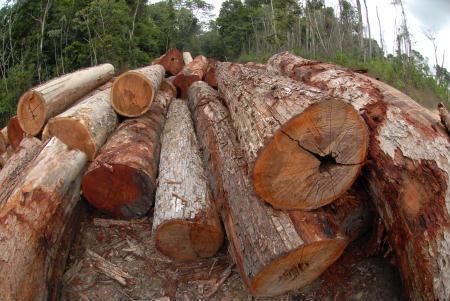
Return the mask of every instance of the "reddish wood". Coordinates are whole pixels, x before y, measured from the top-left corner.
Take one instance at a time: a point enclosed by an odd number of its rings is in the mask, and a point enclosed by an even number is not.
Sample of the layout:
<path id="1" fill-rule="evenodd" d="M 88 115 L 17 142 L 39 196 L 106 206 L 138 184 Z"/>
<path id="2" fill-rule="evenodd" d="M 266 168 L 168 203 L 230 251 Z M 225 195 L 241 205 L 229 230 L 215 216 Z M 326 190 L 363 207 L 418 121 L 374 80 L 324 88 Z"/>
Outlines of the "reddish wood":
<path id="1" fill-rule="evenodd" d="M 204 78 L 208 65 L 208 62 L 205 56 L 199 55 L 193 61 L 188 64 L 184 66 L 183 70 L 174 78 L 173 83 L 180 91 L 180 98 L 185 99 L 187 98 L 188 89 L 193 82 L 200 81 Z"/>
<path id="2" fill-rule="evenodd" d="M 448 133 L 450 134 L 450 115 L 447 109 L 443 103 L 440 103 L 438 106 L 439 115 L 440 115 L 441 122 L 445 128 L 446 128 Z"/>
<path id="3" fill-rule="evenodd" d="M 304 286 L 315 279 L 340 256 L 347 243 L 365 231 L 370 223 L 370 216 L 365 195 L 353 192 L 342 197 L 331 206 L 323 210 L 311 212 L 296 211 L 284 212 L 275 210 L 270 206 L 262 202 L 255 194 L 247 176 L 247 166 L 231 122 L 229 113 L 220 100 L 216 91 L 203 82 L 198 82 L 193 84 L 189 90 L 189 102 L 202 150 L 204 163 L 207 167 L 207 174 L 226 230 L 230 245 L 229 249 L 243 279 L 253 295 L 262 296 L 274 296 Z M 342 233 L 346 233 L 346 239 Z"/>
<path id="4" fill-rule="evenodd" d="M 358 108 L 363 115 L 370 129 L 369 163 L 365 169 L 363 178 L 369 187 L 370 193 L 387 230 L 389 241 L 396 254 L 396 261 L 401 273 L 406 294 L 412 300 L 450 300 L 450 294 L 450 212 L 450 138 L 441 126 L 435 126 L 438 121 L 434 114 L 422 107 L 409 97 L 386 84 L 369 77 L 335 65 L 302 59 L 289 53 L 281 53 L 271 58 L 268 64 L 274 73 L 288 76 L 318 88 L 327 93 L 341 97 Z"/>
<path id="5" fill-rule="evenodd" d="M 26 135 L 26 134 L 22 129 L 18 120 L 17 116 L 13 116 L 9 121 L 7 126 L 8 128 L 8 139 L 13 150 L 16 150 L 22 140 Z"/>
<path id="6" fill-rule="evenodd" d="M 218 85 L 216 75 L 217 61 L 213 59 L 208 59 L 208 67 L 205 76 L 204 81 L 214 88 L 217 89 Z"/>
<path id="7" fill-rule="evenodd" d="M 124 121 L 111 136 L 96 158 L 89 167 L 83 179 L 83 194 L 90 203 L 99 209 L 116 217 L 127 218 L 139 217 L 145 215 L 153 204 L 155 191 L 160 151 L 160 136 L 164 125 L 167 108 L 173 96 L 159 91 L 149 111 L 141 117 Z"/>
<path id="8" fill-rule="evenodd" d="M 166 72 L 170 75 L 175 75 L 179 73 L 182 69 L 184 65 L 183 56 L 182 52 L 175 48 L 176 49 L 171 49 L 166 52 L 167 53 L 161 57 L 159 64 L 160 64 L 165 68 Z"/>

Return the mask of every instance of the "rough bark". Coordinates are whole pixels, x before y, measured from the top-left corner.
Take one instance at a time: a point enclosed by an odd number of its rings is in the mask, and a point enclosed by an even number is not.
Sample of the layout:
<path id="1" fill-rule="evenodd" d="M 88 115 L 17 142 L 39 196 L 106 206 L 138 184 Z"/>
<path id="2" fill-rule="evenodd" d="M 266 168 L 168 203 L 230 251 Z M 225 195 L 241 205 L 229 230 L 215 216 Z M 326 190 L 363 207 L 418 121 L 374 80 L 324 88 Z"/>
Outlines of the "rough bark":
<path id="1" fill-rule="evenodd" d="M 446 128 L 448 133 L 450 134 L 450 115 L 444 104 L 440 103 L 438 106 L 439 115 L 441 120 L 442 125 Z"/>
<path id="2" fill-rule="evenodd" d="M 190 52 L 183 52 L 183 60 L 185 65 L 187 65 L 193 61 L 193 60 L 192 56 Z"/>
<path id="3" fill-rule="evenodd" d="M 2 154 L 6 151 L 9 144 L 9 142 L 7 134 L 7 126 L 0 131 L 0 154 Z"/>
<path id="4" fill-rule="evenodd" d="M 89 160 L 93 160 L 101 147 L 116 127 L 118 122 L 117 116 L 110 104 L 110 99 L 111 91 L 109 89 L 99 92 L 88 98 L 59 115 L 50 119 L 44 131 L 43 140 L 55 136 L 71 148 L 79 149 L 87 154 Z"/>
<path id="5" fill-rule="evenodd" d="M 204 81 L 214 88 L 217 89 L 218 85 L 216 75 L 217 61 L 212 59 L 208 59 L 208 68 L 205 75 Z"/>
<path id="6" fill-rule="evenodd" d="M 59 270 L 64 270 L 64 263 L 61 259 L 61 253 L 67 252 L 68 245 L 61 246 L 61 242 L 75 229 L 66 227 L 74 213 L 74 209 L 78 202 L 81 178 L 87 159 L 86 155 L 82 152 L 77 150 L 69 150 L 67 146 L 56 138 L 52 138 L 38 155 L 21 174 L 16 186 L 11 192 L 6 199 L 0 200 L 3 204 L 0 209 L 0 272 L 2 276 L 0 283 L 0 300 L 47 300 L 55 290 L 62 280 L 55 277 Z M 56 260 L 58 267 L 54 266 Z"/>
<path id="7" fill-rule="evenodd" d="M 156 248 L 165 255 L 178 260 L 191 260 L 213 256 L 222 244 L 223 238 L 223 232 L 217 211 L 205 175 L 189 110 L 185 101 L 177 99 L 171 103 L 163 133 L 158 183 L 154 212 L 153 229 Z"/>
<path id="8" fill-rule="evenodd" d="M 262 69 L 248 68 L 238 64 L 220 63 L 217 70 L 219 88 L 230 111 L 233 122 L 250 168 L 253 184 L 258 195 L 276 208 L 285 209 L 315 209 L 332 202 L 349 189 L 358 175 L 367 155 L 368 133 L 367 128 L 363 120 L 354 108 L 337 97 L 331 97 L 317 88 L 306 85 L 299 85 L 296 81 L 280 76 L 275 76 Z"/>
<path id="9" fill-rule="evenodd" d="M 59 114 L 65 110 L 81 97 L 97 87 L 111 79 L 114 74 L 114 68 L 110 63 L 80 70 L 51 80 L 24 93 L 20 98 L 17 109 L 17 115 L 21 128 L 27 133 L 31 135 L 37 135 L 41 130 L 48 119 Z"/>
<path id="10" fill-rule="evenodd" d="M 172 97 L 176 98 L 177 96 L 177 89 L 173 83 L 174 76 L 172 76 L 172 77 L 164 79 L 161 85 L 160 90 L 164 92 L 169 93 Z"/>
<path id="11" fill-rule="evenodd" d="M 448 267 L 450 260 L 450 182 L 450 139 L 441 126 L 436 126 L 437 120 L 432 113 L 419 105 L 409 97 L 388 85 L 366 76 L 333 65 L 306 60 L 283 52 L 271 58 L 269 64 L 274 71 L 313 85 L 332 95 L 337 95 L 343 98 L 361 111 L 369 127 L 370 132 L 369 159 L 370 164 L 366 166 L 363 177 L 370 189 L 370 193 L 387 230 L 390 244 L 394 250 L 407 295 L 412 300 L 448 300 L 450 296 L 450 271 Z"/>
<path id="12" fill-rule="evenodd" d="M 9 121 L 7 126 L 8 130 L 7 133 L 9 142 L 13 150 L 14 150 L 18 147 L 22 140 L 26 135 L 21 126 L 17 116 L 13 116 Z"/>
<path id="13" fill-rule="evenodd" d="M 161 59 L 159 64 L 160 64 L 164 67 L 166 72 L 170 75 L 175 75 L 179 73 L 182 69 L 184 65 L 183 54 L 177 49 L 171 49 L 166 52 L 166 53 Z"/>
<path id="14" fill-rule="evenodd" d="M 127 218 L 141 217 L 146 214 L 153 204 L 155 191 L 160 152 L 160 136 L 164 125 L 167 108 L 173 96 L 159 91 L 149 111 L 141 117 L 124 121 L 111 136 L 96 158 L 90 165 L 83 179 L 82 187 L 83 194 L 90 203 L 99 209 L 116 217 Z"/>
<path id="15" fill-rule="evenodd" d="M 148 111 L 154 99 L 156 94 L 159 90 L 164 77 L 165 71 L 163 66 L 157 64 L 138 69 L 129 71 L 117 77 L 113 84 L 111 94 L 111 103 L 116 112 L 121 115 L 129 117 L 137 117 L 142 115 Z"/>
<path id="16" fill-rule="evenodd" d="M 200 81 L 204 78 L 208 66 L 208 62 L 205 56 L 199 55 L 193 61 L 188 64 L 184 66 L 183 70 L 174 78 L 173 83 L 180 91 L 180 98 L 185 99 L 187 98 L 188 90 L 190 86 L 193 82 Z"/>
<path id="17" fill-rule="evenodd" d="M 217 92 L 201 81 L 190 87 L 189 94 L 189 105 L 193 114 L 196 129 L 203 152 L 203 158 L 216 202 L 222 218 L 230 245 L 230 252 L 239 269 L 241 276 L 253 295 L 262 296 L 274 296 L 303 286 L 313 281 L 340 256 L 348 242 L 361 234 L 370 222 L 367 200 L 360 198 L 364 196 L 347 195 L 334 203 L 332 207 L 314 212 L 294 211 L 289 212 L 277 211 L 257 197 L 247 175 L 247 165 L 232 125 L 229 112 L 220 101 Z M 346 232 L 348 239 L 341 234 Z"/>

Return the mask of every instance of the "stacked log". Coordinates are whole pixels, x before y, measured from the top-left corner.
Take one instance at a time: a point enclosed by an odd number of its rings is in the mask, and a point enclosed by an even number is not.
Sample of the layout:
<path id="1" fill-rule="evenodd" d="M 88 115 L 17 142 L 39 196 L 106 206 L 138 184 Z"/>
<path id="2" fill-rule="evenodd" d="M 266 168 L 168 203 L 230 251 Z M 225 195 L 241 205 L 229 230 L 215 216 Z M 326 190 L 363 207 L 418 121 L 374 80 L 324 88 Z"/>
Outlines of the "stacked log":
<path id="1" fill-rule="evenodd" d="M 184 65 L 183 54 L 177 49 L 171 49 L 166 52 L 166 53 L 161 59 L 159 63 L 160 64 L 164 67 L 165 71 L 170 75 L 175 75 L 179 73 L 182 69 Z"/>
<path id="2" fill-rule="evenodd" d="M 180 91 L 180 98 L 185 99 L 187 98 L 188 90 L 191 84 L 197 81 L 201 81 L 204 77 L 208 66 L 208 62 L 205 56 L 199 55 L 193 60 L 189 63 L 185 65 L 182 71 L 174 78 L 173 83 Z"/>
<path id="3" fill-rule="evenodd" d="M 79 199 L 79 193 L 81 178 L 87 158 L 83 152 L 76 150 L 71 150 L 56 138 L 52 138 L 32 162 L 31 161 L 17 177 L 14 187 L 4 194 L 2 190 L 0 213 L 0 269 L 2 276 L 0 283 L 0 300 L 44 300 L 58 297 L 53 295 L 61 284 L 61 280 L 55 277 L 61 274 L 60 270 L 64 270 L 64 259 L 69 250 L 69 246 L 63 244 L 75 229 L 67 226 L 74 216 L 77 217 L 75 209 Z M 4 176 L 5 169 L 0 172 L 0 178 Z M 7 174 L 7 178 L 11 179 L 13 174 Z M 15 156 L 21 155 L 19 151 Z"/>
<path id="4" fill-rule="evenodd" d="M 212 59 L 208 59 L 208 67 L 206 73 L 204 77 L 204 81 L 209 85 L 214 88 L 217 89 L 218 85 L 216 75 L 217 61 Z"/>
<path id="5" fill-rule="evenodd" d="M 22 128 L 19 121 L 17 116 L 13 116 L 8 122 L 7 126 L 8 130 L 7 133 L 8 140 L 10 145 L 13 150 L 16 150 L 22 140 L 26 135 L 26 134 Z"/>
<path id="6" fill-rule="evenodd" d="M 164 126 L 167 109 L 173 96 L 160 91 L 157 95 L 148 112 L 139 118 L 124 121 L 111 136 L 94 161 L 90 165 L 83 179 L 82 187 L 83 193 L 87 200 L 97 208 L 111 215 L 121 218 L 136 218 L 145 215 L 153 204 L 160 153 L 160 136 Z"/>
<path id="7" fill-rule="evenodd" d="M 190 64 L 193 60 L 192 56 L 190 52 L 183 52 L 183 60 L 185 65 L 186 65 Z"/>
<path id="8" fill-rule="evenodd" d="M 441 122 L 445 128 L 446 128 L 449 135 L 450 135 L 450 115 L 447 109 L 442 102 L 438 106 L 439 115 L 441 120 Z"/>
<path id="9" fill-rule="evenodd" d="M 37 135 L 44 126 L 47 120 L 65 110 L 81 97 L 102 84 L 108 81 L 114 74 L 114 68 L 110 63 L 80 70 L 49 81 L 43 84 L 33 88 L 24 93 L 19 100 L 17 108 L 17 117 L 23 131 L 31 135 Z"/>
<path id="10" fill-rule="evenodd" d="M 174 76 L 162 80 L 164 81 L 161 83 L 160 90 L 171 95 L 175 98 L 176 96 L 177 98 L 177 89 L 175 85 L 173 83 Z"/>
<path id="11" fill-rule="evenodd" d="M 156 193 L 156 199 L 154 212 L 153 231 L 156 248 L 163 254 L 176 260 L 191 260 L 213 256 L 222 244 L 223 238 L 223 231 L 203 168 L 189 110 L 185 101 L 176 98 L 170 105 L 167 119 L 162 136 L 162 144 L 159 171 L 159 183 Z"/>
<path id="12" fill-rule="evenodd" d="M 450 215 L 447 205 L 450 201 L 450 138 L 442 128 L 436 128 L 436 120 L 430 112 L 419 105 L 409 97 L 384 83 L 333 65 L 301 59 L 286 52 L 274 56 L 269 61 L 269 68 L 276 73 L 285 75 L 314 86 L 329 94 L 340 96 L 362 112 L 370 131 L 369 163 L 365 170 L 363 178 L 367 183 L 376 206 L 387 230 L 390 244 L 395 251 L 406 294 L 412 300 L 448 300 L 450 296 L 450 271 L 447 266 L 450 261 Z"/>
<path id="13" fill-rule="evenodd" d="M 362 202 L 354 202 L 355 197 L 348 195 L 335 204 L 337 208 L 315 212 L 293 211 L 288 213 L 275 210 L 257 197 L 247 176 L 247 165 L 230 119 L 230 113 L 219 100 L 217 92 L 201 81 L 193 84 L 189 90 L 189 103 L 198 135 L 203 151 L 203 159 L 208 171 L 208 175 L 217 205 L 222 217 L 230 246 L 230 252 L 239 269 L 241 276 L 253 295 L 260 296 L 274 296 L 304 286 L 315 279 L 340 256 L 348 242 L 358 236 L 365 230 L 370 219 L 366 215 L 368 207 Z M 364 221 L 358 224 L 355 220 Z"/>
<path id="14" fill-rule="evenodd" d="M 55 136 L 67 145 L 72 148 L 78 149 L 87 154 L 89 160 L 93 160 L 101 147 L 112 132 L 116 128 L 118 121 L 117 116 L 110 104 L 111 89 L 108 89 L 97 93 L 74 106 L 57 116 L 50 119 L 44 131 L 43 140 Z"/>
<path id="15" fill-rule="evenodd" d="M 9 142 L 7 134 L 7 126 L 0 131 L 0 154 L 2 154 L 6 151 L 9 144 Z"/>
<path id="16" fill-rule="evenodd" d="M 163 66 L 157 64 L 146 67 L 126 72 L 116 78 L 113 84 L 111 94 L 111 105 L 118 114 L 128 117 L 137 117 L 142 115 L 149 110 L 157 92 L 159 90 L 164 77 L 165 71 Z"/>
<path id="17" fill-rule="evenodd" d="M 364 121 L 353 107 L 338 97 L 331 97 L 317 88 L 299 84 L 295 81 L 281 76 L 274 76 L 263 70 L 251 68 L 236 64 L 220 63 L 216 72 L 219 88 L 230 111 L 231 116 L 249 166 L 254 187 L 259 196 L 277 209 L 315 209 L 330 203 L 347 191 L 358 176 L 366 158 L 368 143 L 368 132 Z"/>

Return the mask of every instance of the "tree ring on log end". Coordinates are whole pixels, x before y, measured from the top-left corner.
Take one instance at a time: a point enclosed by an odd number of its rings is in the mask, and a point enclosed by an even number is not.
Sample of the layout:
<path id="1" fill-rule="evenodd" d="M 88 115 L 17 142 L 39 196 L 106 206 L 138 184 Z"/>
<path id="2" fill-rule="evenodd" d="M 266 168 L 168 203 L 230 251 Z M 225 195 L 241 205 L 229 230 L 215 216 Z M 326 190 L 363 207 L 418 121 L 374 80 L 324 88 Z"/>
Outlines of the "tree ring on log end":
<path id="1" fill-rule="evenodd" d="M 46 127 L 44 131 L 48 137 L 56 137 L 60 140 L 70 148 L 73 149 L 77 149 L 83 151 L 91 162 L 94 159 L 96 154 L 96 149 L 95 140 L 85 126 L 81 124 L 79 120 L 69 118 L 59 117 L 60 118 L 51 119 Z"/>
<path id="2" fill-rule="evenodd" d="M 332 202 L 348 190 L 359 174 L 367 156 L 369 134 L 365 122 L 352 106 L 338 99 L 333 98 L 313 104 L 302 113 L 296 116 L 283 125 L 281 129 L 277 131 L 266 146 L 261 151 L 255 163 L 253 171 L 253 181 L 256 191 L 261 198 L 271 204 L 276 208 L 285 209 L 315 209 Z"/>
<path id="3" fill-rule="evenodd" d="M 171 258 L 184 261 L 210 257 L 216 253 L 222 244 L 223 240 L 223 232 L 215 226 L 197 223 L 199 222 L 190 221 L 172 220 L 159 225 L 155 232 L 155 247 L 163 254 Z"/>
<path id="4" fill-rule="evenodd" d="M 142 115 L 149 110 L 150 106 L 153 101 L 155 94 L 151 81 L 143 75 L 137 72 L 131 71 L 121 74 L 114 82 L 111 91 L 111 106 L 120 114 L 127 117 L 137 117 Z"/>
<path id="5" fill-rule="evenodd" d="M 20 126 L 27 133 L 34 136 L 38 134 L 41 130 L 45 123 L 46 119 L 45 104 L 44 100 L 39 92 L 33 91 L 32 90 L 24 93 L 21 97 L 18 103 L 17 110 L 17 114 Z"/>
<path id="6" fill-rule="evenodd" d="M 347 244 L 346 239 L 332 239 L 330 240 L 324 240 L 308 244 L 274 260 L 255 276 L 252 282 L 251 287 L 252 294 L 256 296 L 274 296 L 282 294 L 288 291 L 300 288 L 310 283 L 316 279 L 331 265 L 341 256 Z"/>
<path id="7" fill-rule="evenodd" d="M 144 216 L 148 211 L 153 203 L 154 197 L 155 184 L 151 182 L 150 178 L 145 172 L 126 165 L 118 164 L 103 164 L 100 162 L 97 167 L 86 173 L 83 178 L 82 186 L 83 194 L 90 203 L 100 210 L 113 215 L 113 216 L 127 218 Z"/>

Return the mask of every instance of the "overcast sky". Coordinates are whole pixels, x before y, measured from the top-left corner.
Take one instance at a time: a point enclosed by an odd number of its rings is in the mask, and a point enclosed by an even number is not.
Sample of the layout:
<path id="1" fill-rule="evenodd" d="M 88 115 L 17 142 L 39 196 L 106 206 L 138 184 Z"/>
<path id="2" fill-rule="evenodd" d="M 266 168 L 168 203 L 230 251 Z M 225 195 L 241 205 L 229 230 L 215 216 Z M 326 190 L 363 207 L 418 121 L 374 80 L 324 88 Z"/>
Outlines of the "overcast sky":
<path id="1" fill-rule="evenodd" d="M 433 45 L 424 35 L 424 31 L 431 31 L 436 34 L 438 49 L 439 64 L 441 64 L 443 54 L 445 50 L 444 66 L 450 70 L 450 0 L 403 0 L 405 7 L 409 27 L 413 37 L 413 48 L 418 50 L 428 58 L 431 65 L 434 65 L 435 59 Z M 367 0 L 369 12 L 369 19 L 371 26 L 372 37 L 379 41 L 380 39 L 379 28 L 376 13 L 377 6 L 380 15 L 382 30 L 386 46 L 388 52 L 392 53 L 394 49 L 395 33 L 396 24 L 400 24 L 401 20 L 401 12 L 399 6 L 397 8 L 390 4 L 393 0 Z M 218 15 L 223 0 L 205 0 L 214 6 L 214 14 Z M 328 5 L 334 7 L 337 12 L 338 8 L 338 0 L 324 0 Z M 0 0 L 0 5 L 4 4 L 7 0 Z M 152 0 L 149 2 L 156 2 L 159 0 Z M 348 0 L 354 3 L 356 0 Z"/>

